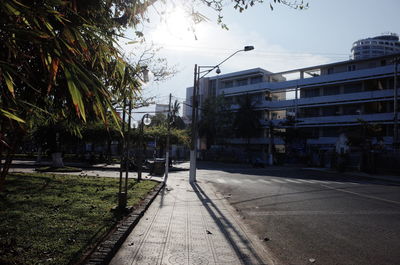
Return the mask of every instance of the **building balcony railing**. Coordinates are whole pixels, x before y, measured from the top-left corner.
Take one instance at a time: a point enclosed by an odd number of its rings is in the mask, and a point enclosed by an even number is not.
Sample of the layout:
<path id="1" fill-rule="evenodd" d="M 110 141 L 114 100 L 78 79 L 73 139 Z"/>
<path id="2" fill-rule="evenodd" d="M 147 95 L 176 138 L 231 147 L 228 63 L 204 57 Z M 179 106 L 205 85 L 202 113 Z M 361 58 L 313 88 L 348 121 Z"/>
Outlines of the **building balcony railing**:
<path id="1" fill-rule="evenodd" d="M 270 138 L 266 137 L 259 137 L 257 138 L 251 138 L 250 140 L 250 144 L 254 145 L 255 144 L 261 144 L 265 145 L 270 144 Z M 248 143 L 248 140 L 245 138 L 229 138 L 224 140 L 227 141 L 225 142 L 232 144 L 242 144 L 244 145 Z M 275 137 L 274 136 L 273 143 L 276 145 L 283 145 L 284 143 L 284 142 L 281 138 Z"/>
<path id="2" fill-rule="evenodd" d="M 327 96 L 323 96 L 307 98 L 302 98 L 298 99 L 297 104 L 298 106 L 324 104 L 330 103 L 335 104 L 343 102 L 366 101 L 366 100 L 371 101 L 375 101 L 376 99 L 380 99 L 384 98 L 389 99 L 393 99 L 393 89 L 383 90 L 367 91 L 354 93 L 342 94 L 333 95 Z"/>
<path id="3" fill-rule="evenodd" d="M 387 76 L 393 73 L 393 65 L 384 66 L 371 68 L 353 71 L 336 73 L 323 75 L 301 79 L 297 79 L 288 81 L 276 82 L 266 82 L 241 86 L 226 88 L 220 88 L 217 94 L 222 94 L 222 93 L 226 96 L 249 93 L 267 91 L 283 91 L 292 90 L 297 87 L 319 86 L 322 85 L 333 84 L 338 82 L 342 82 L 360 80 L 364 78 L 378 77 Z"/>
<path id="4" fill-rule="evenodd" d="M 370 114 L 350 115 L 328 116 L 324 116 L 305 118 L 298 118 L 297 126 L 305 127 L 312 126 L 322 126 L 343 125 L 358 124 L 360 119 L 367 122 L 376 123 L 392 123 L 394 120 L 394 113 L 377 113 L 375 114 Z"/>

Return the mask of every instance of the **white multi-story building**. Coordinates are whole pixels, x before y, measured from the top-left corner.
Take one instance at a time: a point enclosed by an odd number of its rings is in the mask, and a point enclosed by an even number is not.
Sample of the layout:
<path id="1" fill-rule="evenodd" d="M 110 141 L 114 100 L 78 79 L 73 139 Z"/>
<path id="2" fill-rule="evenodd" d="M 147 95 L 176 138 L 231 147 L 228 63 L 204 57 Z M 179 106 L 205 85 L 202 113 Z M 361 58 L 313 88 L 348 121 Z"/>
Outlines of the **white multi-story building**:
<path id="1" fill-rule="evenodd" d="M 400 45 L 399 36 L 394 33 L 390 33 L 370 38 L 362 39 L 354 42 L 351 50 L 353 59 L 362 59 L 396 53 L 400 53 Z"/>
<path id="2" fill-rule="evenodd" d="M 160 113 L 166 116 L 167 116 L 167 114 L 169 110 L 169 105 L 167 104 L 156 104 L 155 107 L 155 113 Z"/>
<path id="3" fill-rule="evenodd" d="M 268 136 L 268 129 L 271 122 L 277 126 L 286 120 L 289 115 L 294 116 L 296 120 L 296 127 L 304 130 L 310 136 L 307 140 L 307 145 L 326 149 L 334 148 L 341 133 L 352 127 L 360 125 L 360 120 L 370 123 L 377 123 L 382 125 L 384 129 L 384 144 L 391 146 L 393 139 L 395 118 L 394 103 L 394 92 L 395 60 L 400 54 L 393 54 L 383 56 L 361 59 L 357 59 L 274 73 L 259 68 L 246 70 L 202 79 L 200 85 L 199 97 L 201 102 L 207 97 L 211 96 L 222 95 L 231 103 L 231 111 L 238 110 L 238 98 L 246 94 L 251 95 L 255 104 L 255 110 L 262 126 L 259 137 L 251 139 L 251 144 L 262 150 L 268 150 L 268 146 L 271 142 Z M 237 146 L 245 144 L 245 139 L 233 138 L 226 142 Z M 186 103 L 191 106 L 193 88 L 188 88 Z M 191 108 L 187 108 L 184 114 L 189 121 L 191 114 Z M 274 144 L 282 144 L 282 140 L 274 139 Z"/>

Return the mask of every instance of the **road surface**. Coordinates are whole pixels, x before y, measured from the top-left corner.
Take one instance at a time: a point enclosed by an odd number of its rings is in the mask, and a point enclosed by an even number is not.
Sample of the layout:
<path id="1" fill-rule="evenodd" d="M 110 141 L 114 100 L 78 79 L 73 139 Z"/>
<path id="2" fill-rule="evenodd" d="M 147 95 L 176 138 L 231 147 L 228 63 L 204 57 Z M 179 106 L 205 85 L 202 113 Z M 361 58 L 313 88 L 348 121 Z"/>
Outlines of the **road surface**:
<path id="1" fill-rule="evenodd" d="M 277 261 L 278 265 L 322 264 L 327 265 L 335 264 L 346 265 L 391 265 L 400 264 L 400 185 L 383 181 L 358 178 L 288 167 L 274 167 L 266 169 L 255 169 L 238 165 L 228 165 L 200 164 L 197 173 L 197 181 L 209 183 L 229 201 L 243 217 L 243 221 L 263 240 L 268 251 Z"/>

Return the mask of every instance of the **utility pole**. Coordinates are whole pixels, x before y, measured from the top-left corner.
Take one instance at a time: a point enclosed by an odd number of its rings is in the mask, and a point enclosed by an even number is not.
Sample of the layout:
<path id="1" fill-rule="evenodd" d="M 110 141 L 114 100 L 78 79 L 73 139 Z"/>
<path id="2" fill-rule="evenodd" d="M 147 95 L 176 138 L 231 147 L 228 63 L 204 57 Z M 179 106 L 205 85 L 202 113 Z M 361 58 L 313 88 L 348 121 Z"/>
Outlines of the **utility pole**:
<path id="1" fill-rule="evenodd" d="M 127 195 L 123 190 L 122 184 L 123 180 L 123 176 L 124 162 L 126 163 L 126 157 L 125 152 L 126 152 L 125 125 L 125 118 L 126 100 L 124 99 L 123 107 L 122 112 L 122 129 L 121 127 L 122 133 L 122 147 L 120 161 L 119 182 L 118 203 L 118 209 L 121 210 L 126 208 L 127 200 Z"/>
<path id="2" fill-rule="evenodd" d="M 198 79 L 197 81 L 198 72 L 197 74 L 198 70 L 197 64 L 195 64 L 194 71 L 194 81 L 192 97 L 192 115 L 191 134 L 192 132 L 191 138 L 190 159 L 190 163 L 189 182 L 193 184 L 196 180 L 196 118 L 197 96 L 197 87 Z"/>
<path id="3" fill-rule="evenodd" d="M 131 124 L 132 112 L 132 100 L 130 97 L 129 101 L 128 114 L 128 126 L 126 138 L 126 148 L 125 167 L 125 171 L 126 169 L 125 176 L 125 189 L 124 191 L 127 196 L 128 190 L 128 182 L 129 174 L 130 158 L 129 154 L 130 140 Z"/>
<path id="4" fill-rule="evenodd" d="M 396 57 L 395 59 L 394 72 L 394 123 L 393 142 L 393 146 L 396 151 L 398 148 L 398 130 L 398 94 L 397 83 L 398 67 L 399 57 Z"/>
<path id="5" fill-rule="evenodd" d="M 164 183 L 168 182 L 167 181 L 169 169 L 169 157 L 170 139 L 170 135 L 171 117 L 171 103 L 172 95 L 170 92 L 169 99 L 169 107 L 167 117 L 167 130 L 166 149 L 166 153 L 165 168 L 165 172 Z"/>

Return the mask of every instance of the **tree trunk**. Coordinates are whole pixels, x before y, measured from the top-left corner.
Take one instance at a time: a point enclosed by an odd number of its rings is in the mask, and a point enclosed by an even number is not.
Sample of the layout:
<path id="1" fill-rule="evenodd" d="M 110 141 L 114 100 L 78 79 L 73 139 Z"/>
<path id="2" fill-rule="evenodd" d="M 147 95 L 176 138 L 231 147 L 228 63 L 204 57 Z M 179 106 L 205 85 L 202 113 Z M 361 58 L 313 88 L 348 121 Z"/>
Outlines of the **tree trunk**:
<path id="1" fill-rule="evenodd" d="M 37 153 L 37 155 L 36 164 L 40 164 L 42 160 L 42 147 L 39 147 Z"/>
<path id="2" fill-rule="evenodd" d="M 4 189 L 6 177 L 9 171 L 13 158 L 14 153 L 16 149 L 17 143 L 17 141 L 15 140 L 8 151 L 6 156 L 5 157 L 5 161 L 2 165 L 0 175 L 0 191 L 2 191 Z"/>
<path id="3" fill-rule="evenodd" d="M 64 167 L 63 161 L 62 154 L 61 152 L 56 152 L 51 154 L 52 158 L 52 167 L 56 168 L 60 168 Z"/>

